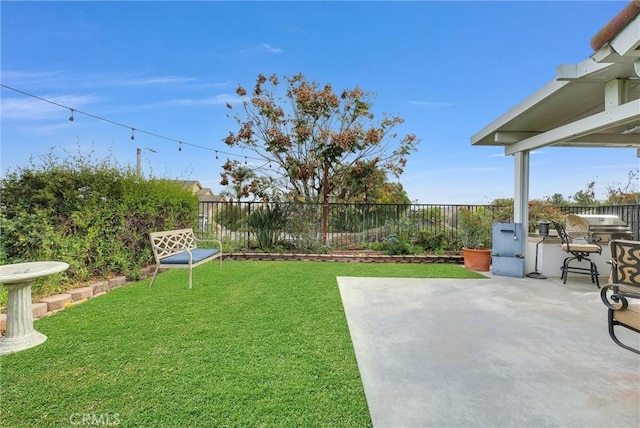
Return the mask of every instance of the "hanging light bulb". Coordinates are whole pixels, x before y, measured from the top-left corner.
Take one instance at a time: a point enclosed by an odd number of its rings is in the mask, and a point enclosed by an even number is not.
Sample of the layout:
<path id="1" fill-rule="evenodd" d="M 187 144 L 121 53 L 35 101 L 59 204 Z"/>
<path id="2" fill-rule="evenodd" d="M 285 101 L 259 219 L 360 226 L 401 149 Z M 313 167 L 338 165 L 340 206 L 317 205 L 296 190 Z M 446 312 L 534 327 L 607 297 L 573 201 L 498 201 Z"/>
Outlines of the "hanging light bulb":
<path id="1" fill-rule="evenodd" d="M 72 121 L 73 123 L 74 119 L 74 109 L 70 109 L 71 114 L 69 118 L 69 121 Z"/>
<path id="2" fill-rule="evenodd" d="M 218 152 L 216 149 L 215 154 L 216 152 L 215 159 L 218 160 Z"/>
<path id="3" fill-rule="evenodd" d="M 245 161 L 244 163 L 246 166 L 247 162 L 247 158 L 245 155 Z"/>
<path id="4" fill-rule="evenodd" d="M 135 140 L 135 138 L 134 134 L 135 128 L 131 128 L 132 132 L 131 137 L 130 136 L 131 140 Z"/>
<path id="5" fill-rule="evenodd" d="M 179 146 L 178 151 L 182 151 L 182 142 L 179 142 Z"/>

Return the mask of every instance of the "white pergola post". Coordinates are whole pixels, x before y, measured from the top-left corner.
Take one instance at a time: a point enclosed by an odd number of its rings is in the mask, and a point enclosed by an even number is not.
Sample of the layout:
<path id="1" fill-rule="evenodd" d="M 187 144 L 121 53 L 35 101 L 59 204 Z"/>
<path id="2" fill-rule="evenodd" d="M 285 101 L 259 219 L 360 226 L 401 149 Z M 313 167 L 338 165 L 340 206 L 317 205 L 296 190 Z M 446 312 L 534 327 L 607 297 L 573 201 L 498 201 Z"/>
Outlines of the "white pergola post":
<path id="1" fill-rule="evenodd" d="M 515 176 L 514 181 L 515 185 L 514 194 L 514 223 L 522 223 L 523 239 L 528 236 L 529 198 L 529 166 L 530 152 L 526 150 L 514 154 L 514 166 Z M 527 257 L 526 240 L 522 248 L 525 258 Z"/>

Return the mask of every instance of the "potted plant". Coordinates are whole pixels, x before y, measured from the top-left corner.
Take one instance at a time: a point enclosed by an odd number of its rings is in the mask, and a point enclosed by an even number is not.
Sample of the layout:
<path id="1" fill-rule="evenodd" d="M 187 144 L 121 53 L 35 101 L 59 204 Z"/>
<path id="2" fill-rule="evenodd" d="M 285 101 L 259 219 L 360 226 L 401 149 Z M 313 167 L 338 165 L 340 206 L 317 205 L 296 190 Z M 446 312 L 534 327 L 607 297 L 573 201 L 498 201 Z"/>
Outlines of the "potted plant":
<path id="1" fill-rule="evenodd" d="M 489 271 L 491 263 L 491 254 L 492 226 L 493 216 L 491 211 L 483 207 L 479 207 L 474 210 L 467 208 L 460 209 L 458 213 L 458 234 L 463 246 L 463 255 L 465 268 L 476 271 Z"/>

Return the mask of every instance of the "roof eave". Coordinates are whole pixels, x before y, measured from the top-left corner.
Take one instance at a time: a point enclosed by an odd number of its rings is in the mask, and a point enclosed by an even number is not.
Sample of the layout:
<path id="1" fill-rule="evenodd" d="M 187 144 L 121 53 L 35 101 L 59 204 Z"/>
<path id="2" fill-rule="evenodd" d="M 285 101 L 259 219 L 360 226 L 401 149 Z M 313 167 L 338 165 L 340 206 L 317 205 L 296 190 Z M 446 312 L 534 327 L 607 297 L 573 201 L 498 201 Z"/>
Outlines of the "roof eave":
<path id="1" fill-rule="evenodd" d="M 629 106 L 613 109 L 603 112 L 596 110 L 586 110 L 580 115 L 578 111 L 568 112 L 565 122 L 555 124 L 555 129 L 531 126 L 531 117 L 540 117 L 540 108 L 545 109 L 560 102 L 567 103 L 575 99 L 576 94 L 580 94 L 593 84 L 606 86 L 618 79 L 635 82 L 640 75 L 640 19 L 636 13 L 633 18 L 626 20 L 624 28 L 616 28 L 616 33 L 608 39 L 587 59 L 577 64 L 558 66 L 555 80 L 549 82 L 541 88 L 471 137 L 471 145 L 498 146 L 505 146 L 505 154 L 512 154 L 524 150 L 530 150 L 552 144 L 560 146 L 613 147 L 628 147 L 630 138 L 621 136 L 614 138 L 608 135 L 599 146 L 595 140 L 605 136 L 597 135 L 599 131 L 609 128 L 608 124 L 614 117 L 617 121 L 617 126 L 628 124 L 633 127 L 640 120 L 633 109 L 638 109 L 637 97 L 633 97 Z M 560 128 L 566 131 L 578 124 L 584 125 L 576 135 L 565 132 L 560 139 Z"/>
<path id="2" fill-rule="evenodd" d="M 496 132 L 515 118 L 518 117 L 540 105 L 551 95 L 555 93 L 570 82 L 564 81 L 552 80 L 530 96 L 512 108 L 485 127 L 477 133 L 472 136 L 471 141 L 472 145 L 504 145 L 509 144 L 504 142 L 497 142 L 493 136 Z"/>

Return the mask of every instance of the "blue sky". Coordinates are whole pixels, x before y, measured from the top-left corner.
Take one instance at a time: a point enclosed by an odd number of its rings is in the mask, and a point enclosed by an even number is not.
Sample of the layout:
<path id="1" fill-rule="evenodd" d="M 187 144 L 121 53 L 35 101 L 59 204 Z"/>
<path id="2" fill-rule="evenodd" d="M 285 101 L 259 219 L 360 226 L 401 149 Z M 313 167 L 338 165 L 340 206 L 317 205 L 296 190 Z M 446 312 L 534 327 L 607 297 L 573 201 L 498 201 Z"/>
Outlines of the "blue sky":
<path id="1" fill-rule="evenodd" d="M 357 86 L 375 93 L 374 108 L 406 119 L 399 132 L 416 134 L 422 141 L 400 180 L 411 199 L 423 203 L 487 203 L 496 198 L 513 197 L 513 157 L 505 157 L 500 147 L 472 147 L 471 136 L 555 77 L 556 66 L 584 61 L 592 52 L 589 43 L 592 36 L 628 3 L 624 1 L 482 2 L 34 2 L 1 1 L 1 84 L 116 122 L 186 143 L 179 152 L 177 142 L 137 132 L 131 141 L 131 130 L 76 113 L 71 123 L 68 110 L 2 88 L 1 171 L 24 166 L 50 152 L 115 159 L 119 164 L 136 166 L 136 148 L 152 148 L 156 153 L 143 149 L 142 167 L 145 173 L 168 178 L 198 180 L 218 194 L 220 168 L 227 156 L 220 153 L 217 161 L 213 150 L 229 153 L 241 161 L 252 153 L 228 148 L 221 140 L 237 127 L 227 116 L 226 103 L 237 103 L 236 86 L 252 87 L 258 74 L 286 76 L 301 72 L 310 80 L 331 84 L 336 91 Z M 608 186 L 626 182 L 628 172 L 639 167 L 635 150 L 546 148 L 532 154 L 530 197 L 540 198 L 561 192 L 566 198 L 595 180 L 600 198 Z"/>

